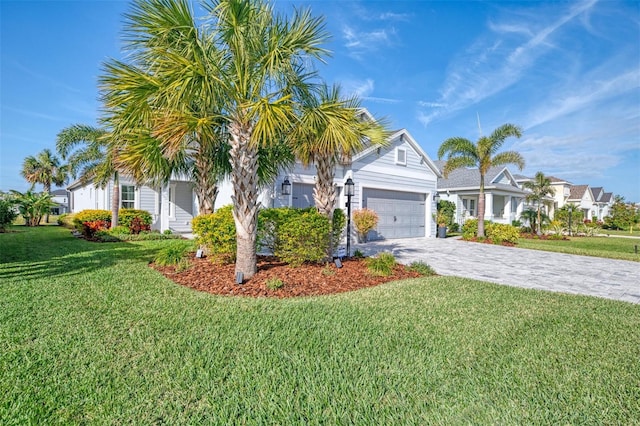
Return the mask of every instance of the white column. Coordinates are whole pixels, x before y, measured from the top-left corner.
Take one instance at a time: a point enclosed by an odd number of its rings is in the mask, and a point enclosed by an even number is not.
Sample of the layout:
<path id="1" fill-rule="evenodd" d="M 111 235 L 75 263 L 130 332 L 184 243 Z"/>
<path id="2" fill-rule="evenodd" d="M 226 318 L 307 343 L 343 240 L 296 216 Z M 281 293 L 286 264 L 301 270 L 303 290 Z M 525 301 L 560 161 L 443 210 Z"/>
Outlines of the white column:
<path id="1" fill-rule="evenodd" d="M 491 193 L 485 193 L 485 220 L 493 220 L 493 194 Z"/>
<path id="2" fill-rule="evenodd" d="M 169 230 L 169 184 L 162 186 L 160 195 L 161 199 L 160 220 L 161 231 Z"/>
<path id="3" fill-rule="evenodd" d="M 511 210 L 512 196 L 505 196 L 504 214 L 503 217 L 508 218 L 508 222 L 510 225 L 513 219 L 514 219 Z"/>

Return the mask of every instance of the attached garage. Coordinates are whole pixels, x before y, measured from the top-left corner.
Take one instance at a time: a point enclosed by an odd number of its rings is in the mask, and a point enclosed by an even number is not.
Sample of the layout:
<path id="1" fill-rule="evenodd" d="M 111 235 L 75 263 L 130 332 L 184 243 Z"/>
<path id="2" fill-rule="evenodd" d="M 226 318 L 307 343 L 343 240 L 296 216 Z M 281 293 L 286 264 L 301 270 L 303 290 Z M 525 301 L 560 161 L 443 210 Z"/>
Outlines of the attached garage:
<path id="1" fill-rule="evenodd" d="M 425 237 L 425 218 L 426 212 L 425 204 L 426 194 L 420 193 L 393 191 L 363 188 L 363 207 L 373 210 L 378 214 L 379 218 L 378 224 L 376 230 L 371 232 L 368 236 L 369 240 L 380 239 L 407 238 L 418 237 Z"/>

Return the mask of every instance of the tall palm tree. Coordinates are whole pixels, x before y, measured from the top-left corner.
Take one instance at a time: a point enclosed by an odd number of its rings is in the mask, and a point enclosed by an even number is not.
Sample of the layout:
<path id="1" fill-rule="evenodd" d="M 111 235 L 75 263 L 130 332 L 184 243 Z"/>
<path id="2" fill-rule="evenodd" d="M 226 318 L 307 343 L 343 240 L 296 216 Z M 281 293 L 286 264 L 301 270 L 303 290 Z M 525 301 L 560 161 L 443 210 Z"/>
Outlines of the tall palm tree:
<path id="1" fill-rule="evenodd" d="M 119 168 L 117 163 L 118 152 L 113 133 L 105 129 L 81 124 L 76 124 L 63 129 L 57 134 L 56 149 L 63 159 L 68 161 L 71 175 L 75 178 L 79 178 L 84 184 L 90 182 L 103 189 L 113 179 L 113 187 L 111 205 L 112 216 L 111 221 L 111 228 L 117 227 L 118 222 L 120 199 Z"/>
<path id="2" fill-rule="evenodd" d="M 35 156 L 29 156 L 24 159 L 21 172 L 22 176 L 31 184 L 33 189 L 36 184 L 42 184 L 44 193 L 50 194 L 52 184 L 59 186 L 68 181 L 68 167 L 61 164 L 60 160 L 48 149 L 45 149 Z M 47 223 L 49 219 L 49 213 L 45 213 L 45 222 Z"/>
<path id="3" fill-rule="evenodd" d="M 319 212 L 329 218 L 332 217 L 336 199 L 336 192 L 333 183 L 335 165 L 340 159 L 347 158 L 371 145 L 386 145 L 389 134 L 383 123 L 361 118 L 360 102 L 356 97 L 346 98 L 341 97 L 339 86 L 329 87 L 323 84 L 316 95 L 305 100 L 299 122 L 290 134 L 290 142 L 298 157 L 306 167 L 311 164 L 316 165 L 317 173 L 314 190 L 314 203 Z"/>
<path id="4" fill-rule="evenodd" d="M 549 178 L 545 176 L 543 172 L 538 171 L 532 181 L 527 181 L 523 183 L 523 188 L 530 190 L 531 192 L 525 196 L 527 201 L 537 203 L 537 232 L 539 236 L 541 233 L 541 206 L 544 199 L 554 195 L 554 191 Z"/>
<path id="5" fill-rule="evenodd" d="M 218 190 L 218 182 L 231 174 L 231 165 L 228 122 L 220 92 L 223 55 L 208 27 L 197 27 L 189 2 L 177 0 L 163 1 L 151 0 L 136 2 L 125 23 L 125 32 L 131 54 L 132 64 L 114 60 L 105 64 L 105 73 L 100 79 L 103 99 L 107 108 L 104 120 L 117 131 L 122 151 L 120 158 L 138 182 L 164 184 L 176 173 L 190 176 L 199 201 L 199 213 L 205 214 L 213 211 Z M 258 182 L 265 185 L 272 182 L 282 167 L 292 164 L 294 160 L 292 153 L 284 144 L 282 135 L 275 135 L 268 146 L 258 146 Z"/>
<path id="6" fill-rule="evenodd" d="M 293 97 L 304 89 L 311 73 L 305 70 L 310 58 L 320 58 L 328 52 L 319 45 L 326 40 L 322 19 L 311 17 L 310 12 L 297 10 L 290 19 L 275 14 L 271 6 L 261 0 L 219 0 L 205 6 L 211 14 L 216 32 L 216 43 L 223 54 L 219 66 L 219 91 L 230 139 L 231 182 L 233 186 L 233 212 L 237 235 L 237 250 L 236 273 L 241 273 L 249 279 L 256 273 L 256 252 L 259 146 L 268 146 L 279 139 L 295 120 Z"/>
<path id="7" fill-rule="evenodd" d="M 492 167 L 509 164 L 516 164 L 521 171 L 524 167 L 524 158 L 517 152 L 513 151 L 497 152 L 508 137 L 521 137 L 522 131 L 520 127 L 512 124 L 505 124 L 494 130 L 490 136 L 481 136 L 475 144 L 466 138 L 458 137 L 449 138 L 442 143 L 438 150 L 438 156 L 440 160 L 446 155 L 447 159 L 443 169 L 443 174 L 446 179 L 453 170 L 465 167 L 477 167 L 480 174 L 480 182 L 478 206 L 478 237 L 484 237 L 485 196 L 484 192 L 486 172 Z"/>

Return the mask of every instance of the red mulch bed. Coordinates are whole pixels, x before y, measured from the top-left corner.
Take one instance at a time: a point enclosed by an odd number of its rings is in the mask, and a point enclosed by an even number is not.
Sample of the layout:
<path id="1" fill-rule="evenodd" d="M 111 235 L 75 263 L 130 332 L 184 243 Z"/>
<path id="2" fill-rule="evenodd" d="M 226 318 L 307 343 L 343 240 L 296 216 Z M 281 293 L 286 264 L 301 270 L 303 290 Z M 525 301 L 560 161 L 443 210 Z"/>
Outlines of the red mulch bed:
<path id="1" fill-rule="evenodd" d="M 332 294 L 346 292 L 374 286 L 390 281 L 420 277 L 418 273 L 409 270 L 402 265 L 397 265 L 392 276 L 386 277 L 377 277 L 369 274 L 363 259 L 344 259 L 342 263 L 343 267 L 338 269 L 332 262 L 328 265 L 304 264 L 298 267 L 291 267 L 273 257 L 258 256 L 258 272 L 252 278 L 241 285 L 235 284 L 235 264 L 227 265 L 215 264 L 205 258 L 191 258 L 191 268 L 177 273 L 174 266 L 162 267 L 153 264 L 149 265 L 176 283 L 201 291 L 222 295 L 283 298 Z M 271 278 L 278 278 L 284 282 L 284 287 L 272 291 L 266 287 L 266 281 Z"/>

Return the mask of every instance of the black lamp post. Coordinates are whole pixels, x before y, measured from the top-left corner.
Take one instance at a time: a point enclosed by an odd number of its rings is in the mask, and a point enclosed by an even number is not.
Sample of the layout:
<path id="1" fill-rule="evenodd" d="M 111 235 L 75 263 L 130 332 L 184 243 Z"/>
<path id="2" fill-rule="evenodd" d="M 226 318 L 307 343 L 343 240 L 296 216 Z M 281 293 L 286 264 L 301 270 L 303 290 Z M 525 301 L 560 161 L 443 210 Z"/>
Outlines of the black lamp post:
<path id="1" fill-rule="evenodd" d="M 354 183 L 352 179 L 348 178 L 344 186 L 345 194 L 347 197 L 347 201 L 346 205 L 347 209 L 347 240 L 346 253 L 347 257 L 350 257 L 351 230 L 351 198 L 354 194 Z"/>
<path id="2" fill-rule="evenodd" d="M 568 209 L 569 213 L 568 225 L 569 229 L 569 236 L 572 236 L 572 218 L 573 206 L 571 205 L 570 204 Z"/>
<path id="3" fill-rule="evenodd" d="M 281 194 L 287 196 L 291 194 L 291 186 L 292 186 L 288 178 L 285 178 L 281 186 Z"/>

